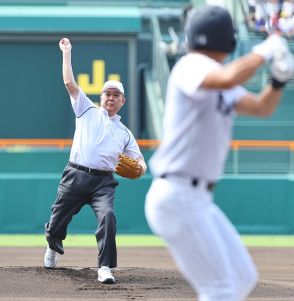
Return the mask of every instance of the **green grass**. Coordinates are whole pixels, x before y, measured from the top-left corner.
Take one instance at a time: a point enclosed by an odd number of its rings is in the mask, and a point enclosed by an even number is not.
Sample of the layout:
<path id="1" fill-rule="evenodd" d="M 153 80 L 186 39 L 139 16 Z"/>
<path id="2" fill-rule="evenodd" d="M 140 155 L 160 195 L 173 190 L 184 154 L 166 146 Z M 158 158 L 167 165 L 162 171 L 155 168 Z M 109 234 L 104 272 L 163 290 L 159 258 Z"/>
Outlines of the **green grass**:
<path id="1" fill-rule="evenodd" d="M 242 239 L 246 246 L 257 247 L 294 247 L 294 235 L 244 235 L 243 234 Z"/>
<path id="2" fill-rule="evenodd" d="M 243 235 L 241 237 L 246 246 L 255 247 L 294 247 L 294 235 Z M 14 235 L 0 235 L 0 247 L 23 247 L 46 246 L 46 241 L 44 235 L 33 235 L 18 234 Z M 153 235 L 117 235 L 117 247 L 161 247 L 166 244 L 159 238 Z M 95 235 L 68 235 L 64 243 L 64 247 L 96 247 Z"/>
<path id="3" fill-rule="evenodd" d="M 0 235 L 0 247 L 10 246 L 11 247 L 19 247 L 26 246 L 24 247 L 35 246 L 46 246 L 46 240 L 44 235 L 28 235 L 24 234 L 8 235 Z M 153 235 L 117 235 L 116 242 L 117 240 L 117 246 L 122 247 L 145 247 L 164 246 L 164 242 L 159 238 Z M 96 241 L 94 235 L 68 235 L 64 242 L 64 246 L 73 247 L 96 247 Z"/>

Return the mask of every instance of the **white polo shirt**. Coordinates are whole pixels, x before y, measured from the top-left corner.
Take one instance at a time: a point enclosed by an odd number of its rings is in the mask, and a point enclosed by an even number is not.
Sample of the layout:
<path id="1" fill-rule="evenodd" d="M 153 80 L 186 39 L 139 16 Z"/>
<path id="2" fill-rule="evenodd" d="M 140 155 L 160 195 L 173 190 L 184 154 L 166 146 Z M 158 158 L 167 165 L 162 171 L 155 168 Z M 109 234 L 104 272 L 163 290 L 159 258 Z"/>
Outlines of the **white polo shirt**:
<path id="1" fill-rule="evenodd" d="M 138 145 L 131 131 L 124 126 L 120 120 L 120 116 L 116 115 L 112 117 L 109 117 L 108 113 L 103 107 L 97 108 L 90 99 L 86 95 L 80 88 L 79 94 L 76 101 L 71 96 L 71 102 L 76 118 L 76 127 L 70 155 L 70 161 L 87 167 L 102 170 L 114 170 L 118 160 L 119 154 L 123 152 L 135 159 L 143 158 Z"/>
<path id="2" fill-rule="evenodd" d="M 186 177 L 198 178 L 204 180 L 211 181 L 215 181 L 222 175 L 223 167 L 230 146 L 232 123 L 232 118 L 234 114 L 233 108 L 236 102 L 248 92 L 243 87 L 239 86 L 229 90 L 208 90 L 199 88 L 206 76 L 213 70 L 220 68 L 220 64 L 204 55 L 194 53 L 190 53 L 181 58 L 174 67 L 171 73 L 168 84 L 164 117 L 164 134 L 160 145 L 150 160 L 150 169 L 152 174 L 156 177 L 166 173 L 171 173 Z"/>

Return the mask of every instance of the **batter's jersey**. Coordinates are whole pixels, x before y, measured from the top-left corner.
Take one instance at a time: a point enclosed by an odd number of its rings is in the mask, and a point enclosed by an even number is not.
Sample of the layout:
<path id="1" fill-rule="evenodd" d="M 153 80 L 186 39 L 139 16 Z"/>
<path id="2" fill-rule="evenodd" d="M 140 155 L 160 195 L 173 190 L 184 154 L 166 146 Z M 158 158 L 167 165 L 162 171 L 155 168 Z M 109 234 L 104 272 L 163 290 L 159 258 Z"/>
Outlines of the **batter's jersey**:
<path id="1" fill-rule="evenodd" d="M 71 101 L 74 112 L 76 116 L 76 127 L 70 155 L 70 161 L 91 168 L 102 170 L 114 170 L 118 160 L 119 154 L 123 152 L 135 159 L 143 158 L 138 145 L 131 131 L 124 126 L 120 120 L 120 116 L 116 115 L 112 117 L 109 117 L 108 112 L 102 107 L 97 108 L 91 100 L 90 100 L 80 88 L 79 94 L 76 100 L 71 97 Z"/>
<path id="2" fill-rule="evenodd" d="M 156 177 L 169 173 L 187 177 L 199 178 L 204 180 L 215 181 L 221 176 L 224 164 L 230 144 L 231 137 L 232 121 L 234 113 L 233 108 L 236 102 L 242 98 L 247 92 L 244 88 L 240 86 L 227 90 L 221 90 L 203 89 L 199 87 L 203 81 L 210 72 L 222 66 L 219 63 L 202 54 L 194 53 L 189 53 L 180 59 L 174 67 L 171 73 L 168 83 L 165 107 L 164 120 L 164 128 L 162 140 L 159 147 L 149 161 L 152 174 Z"/>

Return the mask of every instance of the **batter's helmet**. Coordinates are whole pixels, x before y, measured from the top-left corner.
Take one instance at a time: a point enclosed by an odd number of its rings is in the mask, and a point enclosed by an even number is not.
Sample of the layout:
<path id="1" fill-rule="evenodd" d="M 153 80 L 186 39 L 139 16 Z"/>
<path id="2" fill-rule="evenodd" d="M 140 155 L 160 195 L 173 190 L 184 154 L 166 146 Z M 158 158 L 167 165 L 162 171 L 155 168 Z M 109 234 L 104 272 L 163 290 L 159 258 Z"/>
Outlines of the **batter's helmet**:
<path id="1" fill-rule="evenodd" d="M 236 45 L 236 41 L 235 32 L 231 16 L 227 10 L 219 6 L 207 5 L 197 9 L 192 10 L 187 21 L 186 32 L 189 50 L 199 50 L 201 49 L 214 50 L 222 52 L 229 53 L 234 51 Z"/>

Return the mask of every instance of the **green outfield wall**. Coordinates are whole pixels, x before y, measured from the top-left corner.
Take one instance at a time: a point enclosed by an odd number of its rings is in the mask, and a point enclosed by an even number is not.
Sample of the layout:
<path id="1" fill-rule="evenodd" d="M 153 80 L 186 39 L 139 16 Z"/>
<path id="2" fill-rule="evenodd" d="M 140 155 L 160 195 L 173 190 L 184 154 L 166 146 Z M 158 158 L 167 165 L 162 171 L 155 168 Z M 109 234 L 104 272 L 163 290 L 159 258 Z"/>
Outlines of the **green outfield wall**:
<path id="1" fill-rule="evenodd" d="M 46 150 L 14 150 L 0 151 L 0 233 L 42 233 L 44 224 L 49 219 L 51 206 L 55 198 L 58 184 L 64 167 L 68 160 L 69 150 L 50 149 Z M 240 232 L 244 234 L 294 234 L 294 206 L 293 202 L 294 192 L 294 177 L 287 175 L 226 175 L 219 183 L 215 191 L 215 201 L 224 211 Z M 153 178 L 148 172 L 144 177 L 138 180 L 130 180 L 118 177 L 120 184 L 117 189 L 115 207 L 119 234 L 149 234 L 150 230 L 144 216 L 144 199 Z M 96 228 L 95 218 L 89 206 L 85 206 L 73 220 L 69 228 L 69 233 L 94 233 Z M 143 151 L 147 160 L 150 156 L 151 151 Z"/>
<path id="2" fill-rule="evenodd" d="M 139 103 L 137 99 L 137 71 L 136 66 L 140 63 L 137 59 L 138 34 L 142 31 L 142 19 L 140 10 L 136 7 L 128 7 L 68 6 L 59 5 L 45 6 L 40 5 L 32 6 L 2 5 L 0 0 L 0 63 L 1 67 L 0 80 L 2 88 L 1 99 L 2 117 L 0 121 L 0 138 L 71 138 L 73 134 L 75 121 L 68 94 L 64 86 L 62 76 L 62 55 L 58 45 L 61 37 L 67 37 L 71 40 L 73 47 L 72 52 L 73 56 L 72 61 L 75 77 L 78 84 L 93 102 L 99 102 L 103 84 L 107 80 L 119 80 L 123 82 L 127 101 L 120 113 L 125 124 L 132 129 L 133 133 L 137 136 L 139 128 L 138 112 L 139 108 Z"/>

